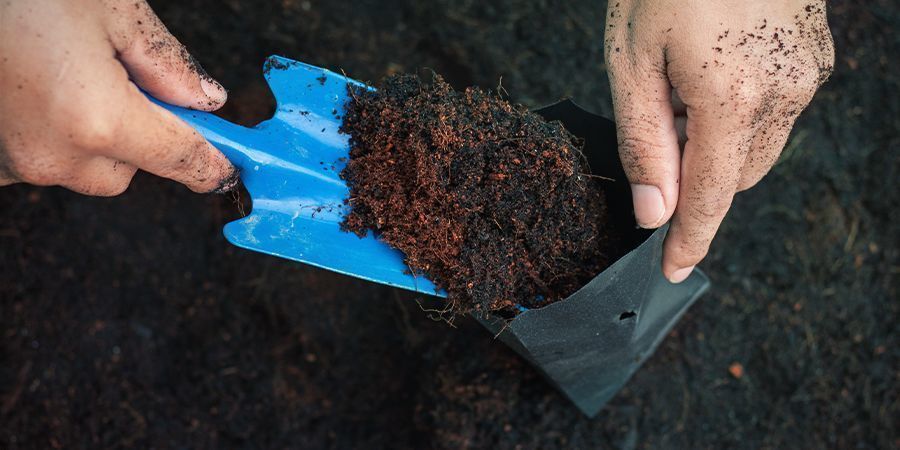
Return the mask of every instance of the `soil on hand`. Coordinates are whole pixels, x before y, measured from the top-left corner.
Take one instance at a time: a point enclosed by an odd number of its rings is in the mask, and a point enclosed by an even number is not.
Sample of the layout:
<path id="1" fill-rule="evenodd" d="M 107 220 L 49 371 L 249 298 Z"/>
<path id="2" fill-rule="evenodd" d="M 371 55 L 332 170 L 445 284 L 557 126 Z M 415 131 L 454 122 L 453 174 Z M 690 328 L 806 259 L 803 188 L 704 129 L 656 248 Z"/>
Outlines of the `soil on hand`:
<path id="1" fill-rule="evenodd" d="M 352 87 L 342 131 L 350 135 L 350 160 L 341 175 L 349 184 L 351 209 L 342 226 L 362 236 L 372 229 L 380 239 L 403 252 L 411 272 L 422 273 L 447 292 L 449 313 L 514 311 L 516 305 L 535 307 L 559 300 L 576 291 L 609 264 L 609 236 L 604 192 L 596 179 L 590 176 L 580 148 L 581 142 L 556 122 L 548 122 L 523 107 L 513 105 L 494 94 L 473 87 L 457 93 L 436 73 L 427 81 L 415 75 L 404 74 L 387 77 L 377 92 Z"/>

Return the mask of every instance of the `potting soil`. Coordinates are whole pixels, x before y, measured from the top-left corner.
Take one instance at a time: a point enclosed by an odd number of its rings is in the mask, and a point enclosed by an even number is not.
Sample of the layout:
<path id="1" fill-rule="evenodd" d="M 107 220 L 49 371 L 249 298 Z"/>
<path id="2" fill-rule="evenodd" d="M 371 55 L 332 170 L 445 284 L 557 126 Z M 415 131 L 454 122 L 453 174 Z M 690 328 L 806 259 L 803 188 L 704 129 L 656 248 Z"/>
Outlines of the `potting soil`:
<path id="1" fill-rule="evenodd" d="M 352 191 L 347 201 L 352 208 L 342 227 L 363 236 L 371 230 L 386 243 L 402 251 L 411 272 L 425 275 L 446 292 L 448 313 L 501 311 L 514 312 L 517 306 L 536 307 L 567 297 L 610 264 L 610 230 L 604 193 L 599 179 L 591 176 L 580 150 L 581 143 L 558 122 L 548 122 L 523 107 L 507 103 L 499 95 L 476 88 L 455 92 L 439 75 L 431 74 L 431 79 L 405 74 L 387 77 L 376 92 L 352 87 L 342 130 L 350 136 L 350 159 L 342 174 Z"/>

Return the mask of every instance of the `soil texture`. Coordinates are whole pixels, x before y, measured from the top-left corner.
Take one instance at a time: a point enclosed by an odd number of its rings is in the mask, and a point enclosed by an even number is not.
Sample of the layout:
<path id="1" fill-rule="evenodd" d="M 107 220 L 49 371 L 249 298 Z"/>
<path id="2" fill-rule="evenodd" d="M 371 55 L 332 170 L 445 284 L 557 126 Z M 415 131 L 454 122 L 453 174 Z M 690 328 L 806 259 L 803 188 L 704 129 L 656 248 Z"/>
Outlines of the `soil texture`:
<path id="1" fill-rule="evenodd" d="M 605 198 L 599 182 L 590 176 L 578 140 L 558 122 L 548 122 L 521 106 L 513 105 L 492 93 L 473 87 L 459 93 L 435 73 L 428 82 L 416 75 L 396 75 L 386 78 L 376 91 L 351 87 L 342 131 L 350 135 L 350 159 L 341 174 L 350 187 L 350 212 L 341 226 L 362 236 L 373 230 L 380 239 L 403 252 L 412 274 L 425 274 L 447 293 L 448 314 L 500 312 L 514 314 L 518 305 L 535 308 L 564 298 L 585 284 L 608 264 L 609 244 Z"/>

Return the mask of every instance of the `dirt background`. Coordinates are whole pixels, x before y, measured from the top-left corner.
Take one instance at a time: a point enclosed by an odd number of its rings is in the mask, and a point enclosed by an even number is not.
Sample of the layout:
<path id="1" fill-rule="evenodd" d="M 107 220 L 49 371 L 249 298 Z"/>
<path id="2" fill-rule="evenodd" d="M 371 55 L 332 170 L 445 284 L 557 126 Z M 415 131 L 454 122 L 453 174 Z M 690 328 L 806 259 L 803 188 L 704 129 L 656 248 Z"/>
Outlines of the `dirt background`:
<path id="1" fill-rule="evenodd" d="M 779 166 L 756 188 L 739 196 L 703 266 L 715 286 L 689 313 L 642 370 L 595 420 L 584 418 L 513 353 L 468 319 L 454 329 L 428 319 L 406 293 L 233 248 L 221 236 L 221 225 L 239 215 L 232 197 L 196 195 L 173 183 L 140 174 L 125 195 L 111 199 L 84 198 L 61 189 L 15 186 L 0 191 L 0 448 L 386 448 L 900 448 L 898 433 L 898 304 L 900 179 L 900 71 L 898 67 L 900 11 L 892 0 L 834 1 L 829 12 L 838 54 L 835 74 L 803 115 Z M 602 53 L 603 2 L 495 1 L 292 1 L 151 1 L 169 27 L 232 93 L 223 115 L 249 125 L 265 117 L 272 105 L 260 72 L 265 55 L 279 54 L 375 80 L 390 72 L 430 67 L 444 74 L 454 86 L 502 84 L 518 102 L 537 107 L 567 95 L 604 116 L 612 113 Z M 745 368 L 740 379 L 728 373 L 734 362 Z"/>

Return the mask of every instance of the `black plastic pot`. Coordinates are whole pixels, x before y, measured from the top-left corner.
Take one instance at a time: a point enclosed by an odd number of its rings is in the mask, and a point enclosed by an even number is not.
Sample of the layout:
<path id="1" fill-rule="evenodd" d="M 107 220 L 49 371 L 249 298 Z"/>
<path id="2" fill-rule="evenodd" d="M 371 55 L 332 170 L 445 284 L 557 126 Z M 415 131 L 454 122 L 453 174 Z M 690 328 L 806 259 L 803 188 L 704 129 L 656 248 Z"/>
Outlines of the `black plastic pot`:
<path id="1" fill-rule="evenodd" d="M 568 99 L 536 111 L 547 119 L 561 121 L 568 130 L 585 141 L 584 150 L 593 174 L 611 178 L 608 194 L 610 212 L 631 250 L 570 297 L 542 308 L 522 312 L 510 321 L 497 318 L 480 319 L 483 324 L 523 357 L 531 362 L 587 416 L 596 415 L 653 352 L 686 310 L 709 286 L 708 278 L 698 269 L 681 284 L 670 284 L 661 273 L 662 246 L 668 226 L 652 231 L 639 229 L 634 222 L 630 188 L 618 157 L 614 122 L 585 111 Z"/>

